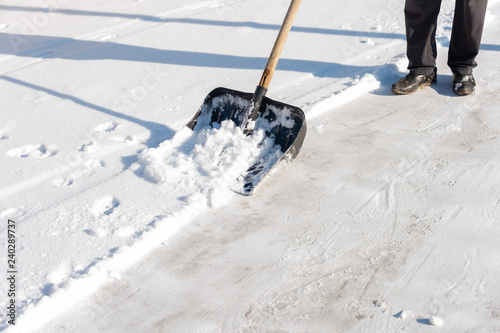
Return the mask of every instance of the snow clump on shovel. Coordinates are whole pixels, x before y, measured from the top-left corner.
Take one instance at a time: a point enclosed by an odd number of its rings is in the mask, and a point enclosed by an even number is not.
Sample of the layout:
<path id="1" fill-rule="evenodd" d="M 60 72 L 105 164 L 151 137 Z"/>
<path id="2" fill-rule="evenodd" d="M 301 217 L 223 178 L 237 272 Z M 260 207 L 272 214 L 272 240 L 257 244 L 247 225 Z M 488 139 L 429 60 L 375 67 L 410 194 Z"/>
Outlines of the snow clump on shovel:
<path id="1" fill-rule="evenodd" d="M 275 145 L 272 139 L 266 136 L 264 130 L 256 130 L 252 136 L 247 136 L 231 121 L 223 121 L 218 129 L 209 126 L 193 131 L 186 127 L 177 132 L 172 139 L 162 142 L 159 147 L 147 149 L 140 154 L 138 159 L 143 168 L 144 176 L 148 181 L 159 184 L 164 187 L 178 192 L 180 196 L 191 197 L 195 194 L 202 194 L 206 197 L 208 206 L 217 206 L 226 202 L 232 195 L 230 188 L 235 179 L 257 161 L 265 156 L 274 155 L 278 158 L 281 153 L 280 147 Z"/>

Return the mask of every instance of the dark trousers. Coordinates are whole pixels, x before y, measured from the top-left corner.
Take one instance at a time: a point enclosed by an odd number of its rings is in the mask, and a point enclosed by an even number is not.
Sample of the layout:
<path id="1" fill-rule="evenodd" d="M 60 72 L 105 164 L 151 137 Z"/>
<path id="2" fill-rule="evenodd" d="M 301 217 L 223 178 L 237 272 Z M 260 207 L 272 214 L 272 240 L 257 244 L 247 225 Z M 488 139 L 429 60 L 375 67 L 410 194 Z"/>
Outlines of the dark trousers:
<path id="1" fill-rule="evenodd" d="M 435 36 L 437 25 L 437 20 L 442 0 L 405 0 L 405 14 L 407 45 L 407 54 L 409 62 L 408 70 L 415 74 L 429 75 L 435 66 L 437 53 Z M 471 74 L 473 69 L 477 66 L 475 59 L 479 51 L 487 5 L 487 0 L 456 0 L 455 11 L 448 56 L 448 65 L 453 73 L 465 75 Z"/>

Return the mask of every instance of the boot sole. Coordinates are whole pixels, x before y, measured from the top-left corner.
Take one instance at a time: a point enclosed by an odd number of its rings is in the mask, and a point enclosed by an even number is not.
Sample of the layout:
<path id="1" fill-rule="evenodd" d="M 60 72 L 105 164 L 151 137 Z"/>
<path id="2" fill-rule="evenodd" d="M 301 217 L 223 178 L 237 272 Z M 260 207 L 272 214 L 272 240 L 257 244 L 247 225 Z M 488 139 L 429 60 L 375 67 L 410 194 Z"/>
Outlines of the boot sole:
<path id="1" fill-rule="evenodd" d="M 416 89 L 412 91 L 402 91 L 396 90 L 392 88 L 391 89 L 392 92 L 397 95 L 406 95 L 414 93 L 418 91 L 423 88 L 427 87 L 438 82 L 436 77 L 430 82 L 428 82 L 421 85 Z"/>

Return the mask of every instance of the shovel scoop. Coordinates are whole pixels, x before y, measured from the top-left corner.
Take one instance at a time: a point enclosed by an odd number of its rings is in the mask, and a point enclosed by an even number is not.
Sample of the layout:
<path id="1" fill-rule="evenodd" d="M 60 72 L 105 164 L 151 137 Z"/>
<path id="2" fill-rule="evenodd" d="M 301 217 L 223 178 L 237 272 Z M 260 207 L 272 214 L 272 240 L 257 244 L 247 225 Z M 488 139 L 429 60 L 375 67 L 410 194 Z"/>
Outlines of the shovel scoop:
<path id="1" fill-rule="evenodd" d="M 208 126 L 218 128 L 223 121 L 231 121 L 247 135 L 252 135 L 256 129 L 264 129 L 266 138 L 272 140 L 278 154 L 273 154 L 262 158 L 241 174 L 231 189 L 244 195 L 251 195 L 261 180 L 280 170 L 294 159 L 298 154 L 302 146 L 306 132 L 306 121 L 304 113 L 300 108 L 270 99 L 265 96 L 285 42 L 300 4 L 301 0 L 292 0 L 261 79 L 254 93 L 248 93 L 221 87 L 215 89 L 208 94 L 200 108 L 196 114 L 187 125 L 192 130 Z"/>

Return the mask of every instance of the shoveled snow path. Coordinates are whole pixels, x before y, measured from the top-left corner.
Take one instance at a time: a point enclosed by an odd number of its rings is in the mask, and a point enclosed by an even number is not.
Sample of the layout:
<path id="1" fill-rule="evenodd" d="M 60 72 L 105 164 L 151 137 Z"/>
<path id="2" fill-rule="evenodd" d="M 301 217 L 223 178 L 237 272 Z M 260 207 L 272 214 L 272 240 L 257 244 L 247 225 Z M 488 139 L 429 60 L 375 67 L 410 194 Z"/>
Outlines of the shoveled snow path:
<path id="1" fill-rule="evenodd" d="M 427 332 L 430 324 L 443 321 L 441 332 L 479 331 L 491 332 L 499 327 L 500 266 L 497 259 L 499 253 L 500 175 L 499 128 L 498 99 L 488 84 L 495 74 L 479 68 L 477 74 L 481 88 L 474 97 L 460 98 L 450 95 L 451 76 L 442 74 L 438 84 L 415 95 L 399 97 L 391 96 L 386 81 L 380 89 L 310 120 L 308 137 L 298 158 L 251 198 L 235 197 L 227 206 L 212 210 L 192 222 L 125 274 L 46 327 L 41 332 L 85 331 L 120 332 L 230 332 L 239 331 L 340 332 L 366 330 L 372 332 L 412 331 Z M 495 57 L 494 52 L 485 52 L 482 58 Z"/>

